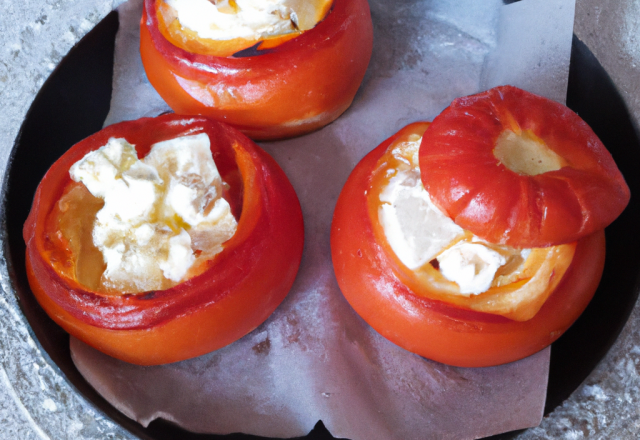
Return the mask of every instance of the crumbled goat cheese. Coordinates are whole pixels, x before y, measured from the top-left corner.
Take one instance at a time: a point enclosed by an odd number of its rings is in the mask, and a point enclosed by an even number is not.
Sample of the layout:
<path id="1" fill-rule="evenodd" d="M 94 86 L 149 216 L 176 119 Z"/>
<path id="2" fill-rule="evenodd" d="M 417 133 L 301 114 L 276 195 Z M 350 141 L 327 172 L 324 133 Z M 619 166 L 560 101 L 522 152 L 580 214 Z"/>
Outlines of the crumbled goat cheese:
<path id="1" fill-rule="evenodd" d="M 211 155 L 209 138 L 205 133 L 157 143 L 143 160 L 138 160 L 135 148 L 124 139 L 110 139 L 106 145 L 89 153 L 70 168 L 71 179 L 83 183 L 94 196 L 104 199 L 104 207 L 97 213 L 93 233 L 93 242 L 102 253 L 107 267 L 102 277 L 105 287 L 121 290 L 147 291 L 165 288 L 168 279 L 175 284 L 185 278 L 197 258 L 210 258 L 222 250 L 222 244 L 234 234 L 237 226 L 227 201 L 222 198 L 223 183 Z"/>

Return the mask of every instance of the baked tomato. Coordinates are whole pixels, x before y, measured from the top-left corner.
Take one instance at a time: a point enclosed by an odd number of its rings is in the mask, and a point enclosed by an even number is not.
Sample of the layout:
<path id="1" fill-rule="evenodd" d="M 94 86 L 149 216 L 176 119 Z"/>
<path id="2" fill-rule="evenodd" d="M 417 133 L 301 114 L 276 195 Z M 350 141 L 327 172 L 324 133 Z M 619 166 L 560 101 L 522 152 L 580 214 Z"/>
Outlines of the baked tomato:
<path id="1" fill-rule="evenodd" d="M 392 153 L 396 147 L 412 142 L 419 142 L 429 123 L 415 123 L 404 128 L 367 155 L 356 167 L 347 181 L 339 197 L 334 215 L 331 233 L 332 258 L 338 283 L 345 297 L 359 315 L 385 338 L 410 351 L 430 359 L 455 366 L 474 367 L 497 365 L 524 358 L 551 344 L 574 322 L 586 307 L 595 292 L 603 270 L 605 243 L 603 230 L 598 231 L 570 244 L 544 249 L 533 249 L 522 254 L 522 250 L 501 246 L 495 248 L 504 255 L 526 255 L 505 273 L 498 272 L 488 291 L 476 295 L 462 294 L 456 284 L 441 276 L 436 258 L 412 270 L 397 257 L 381 225 L 380 206 L 384 204 L 379 198 L 397 168 Z M 477 242 L 469 231 L 462 232 L 452 242 L 468 241 Z"/>
<path id="2" fill-rule="evenodd" d="M 32 208 L 24 228 L 28 278 L 34 294 L 47 313 L 69 333 L 97 349 L 121 360 L 142 365 L 169 363 L 197 356 L 227 345 L 253 330 L 269 316 L 286 296 L 295 278 L 302 254 L 304 233 L 301 210 L 297 197 L 287 178 L 273 159 L 237 130 L 201 116 L 188 117 L 171 114 L 112 125 L 73 146 L 47 171 L 36 192 Z M 70 224 L 62 225 L 59 204 L 62 196 L 79 184 L 71 180 L 69 170 L 72 165 L 113 138 L 124 138 L 135 146 L 138 158 L 147 155 L 152 145 L 158 142 L 201 133 L 208 135 L 215 164 L 228 189 L 223 194 L 237 220 L 237 229 L 219 253 L 205 263 L 198 274 L 168 289 L 138 293 L 110 292 L 88 287 L 78 281 L 79 253 L 69 237 L 69 230 L 88 229 L 89 238 L 101 202 L 90 195 L 85 205 L 80 205 Z M 104 263 L 94 256 L 96 268 Z M 81 258 L 91 258 L 86 251 Z"/>
<path id="3" fill-rule="evenodd" d="M 629 202 L 630 192 L 610 153 L 587 124 L 566 106 L 511 86 L 503 86 L 475 95 L 457 99 L 435 119 L 425 134 L 420 152 L 420 165 L 424 185 L 436 204 L 459 225 L 487 241 L 519 247 L 538 247 L 573 242 L 584 236 L 604 228 L 619 216 Z"/>
<path id="4" fill-rule="evenodd" d="M 320 128 L 334 120 L 349 107 L 363 78 L 371 56 L 373 37 L 369 7 L 367 0 L 312 1 L 316 12 L 310 14 L 326 15 L 317 25 L 306 31 L 264 40 L 247 52 L 227 54 L 239 48 L 238 42 L 200 41 L 189 38 L 189 32 L 176 29 L 175 22 L 167 23 L 163 0 L 145 0 L 141 24 L 140 49 L 143 63 L 150 82 L 174 111 L 183 114 L 201 114 L 230 124 L 254 139 L 266 140 L 297 136 Z"/>

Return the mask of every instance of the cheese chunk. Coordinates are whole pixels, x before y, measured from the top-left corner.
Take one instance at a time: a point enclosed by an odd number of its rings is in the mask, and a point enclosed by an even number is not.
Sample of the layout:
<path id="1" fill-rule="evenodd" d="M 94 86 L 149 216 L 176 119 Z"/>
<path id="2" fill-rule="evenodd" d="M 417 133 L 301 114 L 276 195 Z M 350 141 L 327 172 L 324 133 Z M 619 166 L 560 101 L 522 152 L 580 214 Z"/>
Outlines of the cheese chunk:
<path id="1" fill-rule="evenodd" d="M 461 294 L 479 294 L 488 290 L 491 286 L 497 270 L 506 263 L 506 258 L 499 253 L 479 243 L 459 242 L 442 252 L 437 258 L 442 275 L 449 280 L 459 284 Z"/>
<path id="2" fill-rule="evenodd" d="M 417 270 L 437 258 L 440 272 L 445 278 L 458 284 L 460 295 L 481 294 L 490 288 L 499 269 L 509 261 L 504 255 L 458 226 L 433 204 L 421 181 L 418 154 L 421 138 L 417 138 L 397 144 L 391 152 L 398 165 L 393 169 L 389 169 L 390 176 L 387 184 L 380 194 L 380 205 L 378 217 L 388 243 L 400 261 L 411 270 Z M 525 260 L 529 250 L 524 250 L 520 252 Z"/>
<path id="3" fill-rule="evenodd" d="M 214 2 L 207 0 L 166 0 L 167 4 L 174 9 L 178 20 L 182 26 L 198 34 L 200 38 L 219 40 L 228 40 L 238 38 L 250 39 L 295 32 L 298 20 L 295 12 L 285 4 L 286 0 L 229 0 Z"/>
<path id="4" fill-rule="evenodd" d="M 124 139 L 110 139 L 105 146 L 88 154 L 70 168 L 71 179 L 83 183 L 94 196 L 104 200 L 104 207 L 97 213 L 93 231 L 93 243 L 102 253 L 107 267 L 101 278 L 103 285 L 109 289 L 127 292 L 139 292 L 168 288 L 187 278 L 190 269 L 198 259 L 208 259 L 222 250 L 222 244 L 234 235 L 237 225 L 227 201 L 222 198 L 223 184 L 209 149 L 210 143 L 206 133 L 178 138 L 155 144 L 144 160 L 138 160 L 135 148 Z"/>
<path id="5" fill-rule="evenodd" d="M 422 185 L 419 168 L 413 165 L 413 160 L 408 160 L 419 147 L 419 141 L 411 143 L 407 142 L 394 150 L 396 156 L 404 166 L 398 168 L 383 191 L 380 196 L 381 206 L 379 214 L 379 219 L 384 229 L 386 237 L 391 247 L 401 261 L 410 269 L 417 269 L 432 260 L 445 246 L 464 233 L 463 229 L 458 226 L 438 209 L 432 202 L 427 192 Z"/>

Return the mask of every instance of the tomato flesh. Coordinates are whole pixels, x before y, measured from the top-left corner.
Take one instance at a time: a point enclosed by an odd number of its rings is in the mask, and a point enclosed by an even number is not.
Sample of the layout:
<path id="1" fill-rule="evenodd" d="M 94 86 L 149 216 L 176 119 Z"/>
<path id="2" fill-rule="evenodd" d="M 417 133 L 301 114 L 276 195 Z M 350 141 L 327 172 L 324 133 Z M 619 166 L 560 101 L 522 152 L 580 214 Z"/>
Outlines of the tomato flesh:
<path id="1" fill-rule="evenodd" d="M 68 277 L 77 279 L 79 283 L 92 290 L 104 290 L 101 281 L 102 274 L 106 268 L 103 256 L 93 242 L 93 227 L 97 213 L 104 205 L 103 201 L 93 196 L 82 183 L 71 182 L 65 190 L 62 197 L 54 207 L 46 225 L 47 234 L 51 239 L 51 245 L 48 249 L 48 259 L 58 273 L 64 274 Z"/>

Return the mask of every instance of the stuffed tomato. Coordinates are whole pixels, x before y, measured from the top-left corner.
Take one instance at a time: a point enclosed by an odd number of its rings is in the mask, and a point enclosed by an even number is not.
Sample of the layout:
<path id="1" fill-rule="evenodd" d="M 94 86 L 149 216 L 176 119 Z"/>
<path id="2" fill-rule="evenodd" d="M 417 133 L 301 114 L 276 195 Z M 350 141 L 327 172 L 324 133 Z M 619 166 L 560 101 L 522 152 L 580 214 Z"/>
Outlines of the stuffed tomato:
<path id="1" fill-rule="evenodd" d="M 254 23 L 245 33 L 246 23 L 234 25 L 232 19 L 239 22 L 245 2 L 218 2 L 218 6 L 208 5 L 213 17 L 211 23 L 201 24 L 206 11 L 186 10 L 180 17 L 179 0 L 145 0 L 141 25 L 140 50 L 147 75 L 152 85 L 176 113 L 204 115 L 230 124 L 254 139 L 266 140 L 297 136 L 320 128 L 334 120 L 349 107 L 363 78 L 371 55 L 373 38 L 369 7 L 366 0 L 318 0 L 310 2 L 282 1 L 268 3 L 273 10 L 264 16 L 283 18 L 277 23 L 262 26 Z M 292 29 L 277 31 L 283 24 L 292 23 Z M 230 10 L 221 12 L 223 7 Z"/>
<path id="2" fill-rule="evenodd" d="M 298 199 L 286 176 L 273 159 L 237 130 L 204 117 L 186 117 L 173 114 L 113 124 L 75 145 L 51 166 L 38 187 L 24 230 L 28 277 L 32 291 L 49 316 L 72 335 L 103 352 L 124 361 L 144 365 L 168 363 L 194 357 L 230 344 L 263 323 L 285 297 L 295 280 L 303 248 L 303 220 Z"/>
<path id="3" fill-rule="evenodd" d="M 526 122 L 539 116 L 513 117 L 513 102 L 531 99 L 539 106 L 538 112 L 546 115 L 560 105 L 513 88 L 502 88 L 457 101 L 431 124 L 419 123 L 409 125 L 375 149 L 359 163 L 344 186 L 336 207 L 331 232 L 332 257 L 338 283 L 346 299 L 365 321 L 386 338 L 414 353 L 447 364 L 470 367 L 498 365 L 524 358 L 551 344 L 575 321 L 589 303 L 599 283 L 604 265 L 604 227 L 624 209 L 630 194 L 610 155 L 584 123 L 566 130 L 575 133 L 589 132 L 589 146 L 582 154 L 564 155 L 546 134 L 553 129 Z M 530 226 L 539 214 L 534 209 L 528 222 L 519 209 L 527 205 L 512 194 L 522 191 L 525 201 L 538 200 L 534 206 L 544 209 L 544 195 L 569 198 L 566 188 L 573 185 L 577 194 L 588 193 L 595 198 L 608 194 L 606 219 L 588 219 L 600 227 L 583 227 L 583 234 L 572 232 L 564 240 L 528 239 L 542 236 Z M 482 189 L 501 178 L 487 175 L 489 166 L 492 173 L 512 174 L 528 182 L 530 187 L 507 180 L 508 185 L 485 192 L 461 188 L 461 182 L 483 180 Z M 520 212 L 519 222 L 501 236 L 515 238 L 495 239 L 500 210 L 490 208 L 499 202 L 512 204 L 512 212 Z M 601 170 L 588 169 L 597 176 L 587 182 L 606 181 L 607 191 L 585 190 L 571 174 L 580 175 L 581 163 L 595 164 L 594 155 L 598 156 Z M 460 225 L 439 199 L 467 201 L 466 213 L 476 212 L 475 225 Z M 540 158 L 539 146 L 546 146 L 564 158 L 560 169 L 544 169 L 545 158 Z M 483 122 L 476 121 L 485 112 L 497 112 L 510 123 L 508 129 L 525 139 L 513 139 L 500 124 L 500 118 L 487 116 Z M 535 182 L 555 173 L 565 185 L 553 191 Z M 500 156 L 481 160 L 470 154 L 486 148 Z M 518 153 L 510 152 L 508 161 L 503 155 L 505 137 Z M 448 112 L 458 111 L 462 118 L 476 117 L 462 122 Z M 600 202 L 581 198 L 583 206 L 596 205 Z M 535 174 L 525 167 L 535 161 Z M 517 234 L 524 238 L 522 247 L 517 244 Z M 549 122 L 561 127 L 566 120 Z M 471 108 L 459 109 L 472 101 Z M 527 143 L 534 138 L 538 146 Z"/>

